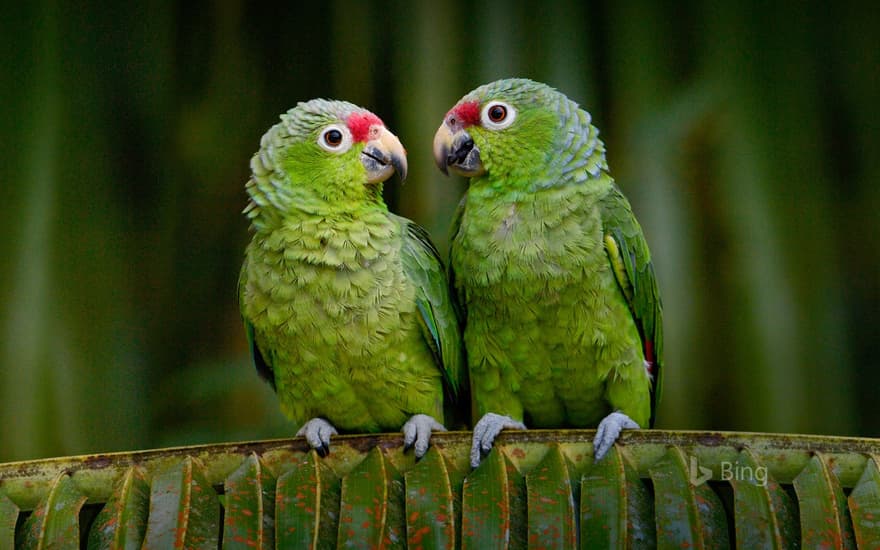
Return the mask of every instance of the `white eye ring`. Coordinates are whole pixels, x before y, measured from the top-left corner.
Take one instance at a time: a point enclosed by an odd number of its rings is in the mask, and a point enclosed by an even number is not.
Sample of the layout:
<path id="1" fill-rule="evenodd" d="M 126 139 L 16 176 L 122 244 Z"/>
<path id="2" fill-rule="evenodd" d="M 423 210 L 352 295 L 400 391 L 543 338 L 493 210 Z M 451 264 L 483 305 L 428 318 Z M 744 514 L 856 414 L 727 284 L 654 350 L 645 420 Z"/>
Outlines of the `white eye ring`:
<path id="1" fill-rule="evenodd" d="M 499 101 L 494 101 L 489 103 L 482 109 L 481 116 L 481 122 L 484 127 L 494 130 L 500 130 L 509 127 L 515 121 L 517 113 L 515 108 L 507 103 Z"/>
<path id="2" fill-rule="evenodd" d="M 352 141 L 352 137 L 350 132 L 346 126 L 335 124 L 331 124 L 324 128 L 320 133 L 317 139 L 318 145 L 326 151 L 339 154 L 345 152 L 351 147 Z"/>

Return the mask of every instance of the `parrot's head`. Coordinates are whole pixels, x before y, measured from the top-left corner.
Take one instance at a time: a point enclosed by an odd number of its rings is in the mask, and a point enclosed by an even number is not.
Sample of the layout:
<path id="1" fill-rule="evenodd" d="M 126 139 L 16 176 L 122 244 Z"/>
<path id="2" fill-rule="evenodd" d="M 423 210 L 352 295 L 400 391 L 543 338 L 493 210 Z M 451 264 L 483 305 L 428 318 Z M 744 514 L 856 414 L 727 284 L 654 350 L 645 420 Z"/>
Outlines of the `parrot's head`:
<path id="1" fill-rule="evenodd" d="M 500 80 L 481 86 L 470 92 L 448 111 L 434 137 L 433 152 L 438 167 L 445 175 L 450 170 L 466 177 L 475 178 L 485 175 L 495 180 L 532 182 L 557 176 L 554 172 L 563 172 L 565 167 L 556 161 L 572 148 L 580 149 L 579 153 L 598 154 L 604 168 L 604 147 L 598 139 L 598 132 L 590 124 L 590 116 L 562 93 L 544 84 L 527 79 L 514 78 Z"/>
<path id="2" fill-rule="evenodd" d="M 298 105 L 280 116 L 281 121 L 268 130 L 261 139 L 261 148 L 251 159 L 252 176 L 246 187 L 252 201 L 245 212 L 255 221 L 261 216 L 282 217 L 288 210 L 297 208 L 324 210 L 328 207 L 350 208 L 364 201 L 381 201 L 381 184 L 396 171 L 403 181 L 407 172 L 406 152 L 398 138 L 387 129 L 381 119 L 369 111 L 348 102 L 316 99 Z"/>

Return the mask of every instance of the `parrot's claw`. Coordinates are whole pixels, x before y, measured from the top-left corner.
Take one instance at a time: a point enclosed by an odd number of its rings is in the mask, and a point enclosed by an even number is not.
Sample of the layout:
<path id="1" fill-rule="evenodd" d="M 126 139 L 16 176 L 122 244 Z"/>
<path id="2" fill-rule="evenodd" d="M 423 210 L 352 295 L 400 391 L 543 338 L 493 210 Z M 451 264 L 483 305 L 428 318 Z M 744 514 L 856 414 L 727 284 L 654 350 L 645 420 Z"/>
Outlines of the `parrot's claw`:
<path id="1" fill-rule="evenodd" d="M 470 458 L 471 465 L 474 469 L 479 466 L 483 454 L 486 454 L 491 451 L 495 439 L 502 430 L 507 429 L 512 429 L 523 430 L 527 429 L 523 423 L 515 420 L 510 417 L 493 413 L 487 413 L 478 421 L 474 428 Z"/>
<path id="2" fill-rule="evenodd" d="M 330 451 L 330 439 L 331 435 L 339 435 L 334 426 L 327 421 L 321 418 L 312 418 L 301 427 L 295 436 L 304 436 L 311 447 L 315 449 L 319 456 L 324 457 L 328 456 Z"/>
<path id="3" fill-rule="evenodd" d="M 446 428 L 432 417 L 424 414 L 415 414 L 402 426 L 402 431 L 404 435 L 404 450 L 414 447 L 415 451 L 415 456 L 417 460 L 423 457 L 428 450 L 430 438 L 433 432 L 438 431 L 447 431 Z"/>
<path id="4" fill-rule="evenodd" d="M 599 425 L 593 442 L 594 450 L 594 457 L 595 461 L 601 460 L 611 448 L 617 439 L 622 429 L 640 429 L 640 426 L 625 414 L 616 410 L 604 418 Z"/>

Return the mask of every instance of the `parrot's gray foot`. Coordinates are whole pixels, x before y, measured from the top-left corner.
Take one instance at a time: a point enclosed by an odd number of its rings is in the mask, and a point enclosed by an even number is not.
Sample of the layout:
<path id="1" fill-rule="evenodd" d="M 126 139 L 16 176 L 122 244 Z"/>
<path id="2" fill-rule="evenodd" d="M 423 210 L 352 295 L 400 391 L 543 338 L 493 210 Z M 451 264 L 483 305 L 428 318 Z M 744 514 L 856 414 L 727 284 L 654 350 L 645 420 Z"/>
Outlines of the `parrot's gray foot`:
<path id="1" fill-rule="evenodd" d="M 603 419 L 598 426 L 596 435 L 593 442 L 594 448 L 594 457 L 595 461 L 601 460 L 614 444 L 622 429 L 640 429 L 640 426 L 625 414 L 618 411 L 614 411 Z"/>
<path id="2" fill-rule="evenodd" d="M 493 413 L 487 413 L 478 421 L 474 428 L 470 458 L 471 465 L 474 469 L 479 466 L 483 454 L 490 452 L 495 439 L 502 430 L 507 429 L 512 429 L 523 430 L 527 429 L 523 423 L 515 420 L 510 417 Z"/>
<path id="3" fill-rule="evenodd" d="M 432 417 L 424 414 L 415 414 L 402 426 L 402 431 L 404 435 L 404 450 L 414 446 L 414 450 L 416 459 L 422 458 L 428 450 L 430 438 L 433 431 L 446 431 L 446 428 Z"/>
<path id="4" fill-rule="evenodd" d="M 304 424 L 296 434 L 296 436 L 305 436 L 307 441 L 317 452 L 322 457 L 326 457 L 330 452 L 329 448 L 331 435 L 339 435 L 334 426 L 324 419 L 320 418 L 312 418 Z"/>

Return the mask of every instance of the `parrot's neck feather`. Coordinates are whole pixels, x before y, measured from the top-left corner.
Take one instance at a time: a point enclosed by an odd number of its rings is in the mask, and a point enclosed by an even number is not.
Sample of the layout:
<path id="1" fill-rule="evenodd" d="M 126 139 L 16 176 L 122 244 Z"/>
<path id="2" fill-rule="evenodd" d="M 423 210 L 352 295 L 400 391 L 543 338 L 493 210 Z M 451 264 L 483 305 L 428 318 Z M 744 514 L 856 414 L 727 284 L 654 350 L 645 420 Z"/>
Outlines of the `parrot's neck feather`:
<path id="1" fill-rule="evenodd" d="M 346 220 L 358 217 L 361 212 L 374 211 L 387 216 L 387 207 L 382 196 L 382 186 L 375 184 L 363 186 L 366 192 L 354 197 L 342 195 L 327 197 L 316 196 L 313 190 L 299 188 L 285 183 L 277 183 L 269 177 L 260 177 L 255 175 L 248 183 L 246 187 L 251 199 L 244 211 L 256 230 L 272 230 L 292 221 L 317 217 L 329 219 Z"/>
<path id="2" fill-rule="evenodd" d="M 355 270 L 367 267 L 374 259 L 391 253 L 399 239 L 400 228 L 384 208 L 372 208 L 354 212 L 326 212 L 322 215 L 296 210 L 289 212 L 278 226 L 269 230 L 257 231 L 257 239 L 265 250 L 278 255 L 283 264 L 282 269 L 294 268 L 298 262 L 348 270 Z"/>
<path id="3" fill-rule="evenodd" d="M 586 111 L 579 108 L 577 104 L 560 94 L 558 106 L 560 117 L 555 150 L 548 159 L 548 164 L 545 169 L 545 176 L 534 182 L 531 188 L 532 192 L 545 187 L 580 184 L 590 180 L 598 180 L 602 174 L 608 170 L 604 144 L 600 138 L 598 129 L 591 124 L 591 115 Z"/>

